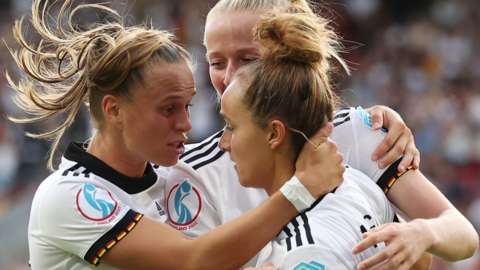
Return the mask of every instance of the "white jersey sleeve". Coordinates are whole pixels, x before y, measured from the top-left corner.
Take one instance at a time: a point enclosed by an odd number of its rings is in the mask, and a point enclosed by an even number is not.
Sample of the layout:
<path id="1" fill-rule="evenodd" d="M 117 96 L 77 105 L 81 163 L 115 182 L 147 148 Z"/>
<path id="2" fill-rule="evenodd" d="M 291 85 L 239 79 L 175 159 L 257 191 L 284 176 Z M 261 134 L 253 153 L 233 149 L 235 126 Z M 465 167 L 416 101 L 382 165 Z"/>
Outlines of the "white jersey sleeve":
<path id="1" fill-rule="evenodd" d="M 373 152 L 386 136 L 385 130 L 373 130 L 369 113 L 360 107 L 355 108 L 351 107 L 337 111 L 334 116 L 333 124 L 334 128 L 331 138 L 336 142 L 339 151 L 343 154 L 345 162 L 354 168 L 359 170 L 365 174 L 375 182 L 383 189 L 388 184 L 390 180 L 397 172 L 397 167 L 401 159 L 400 155 L 396 161 L 388 167 L 383 169 L 379 168 L 377 162 L 371 160 L 371 156 Z"/>
<path id="2" fill-rule="evenodd" d="M 67 258 L 72 255 L 84 260 L 93 265 L 98 265 L 102 257 L 130 232 L 141 219 L 142 215 L 132 210 L 126 205 L 122 203 L 106 188 L 97 184 L 88 182 L 78 176 L 71 179 L 66 176 L 59 176 L 60 172 L 53 174 L 40 185 L 33 200 L 29 226 L 30 260 L 33 269 L 53 269 L 50 260 L 62 261 L 58 258 Z M 53 245 L 56 249 L 42 248 Z"/>

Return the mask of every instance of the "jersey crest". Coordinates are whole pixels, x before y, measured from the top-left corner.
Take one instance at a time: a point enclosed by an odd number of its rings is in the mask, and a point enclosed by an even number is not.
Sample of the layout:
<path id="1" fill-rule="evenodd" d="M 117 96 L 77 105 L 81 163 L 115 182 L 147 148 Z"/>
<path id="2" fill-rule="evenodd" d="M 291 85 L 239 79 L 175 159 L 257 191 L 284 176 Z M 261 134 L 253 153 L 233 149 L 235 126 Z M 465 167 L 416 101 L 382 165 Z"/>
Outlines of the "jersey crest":
<path id="1" fill-rule="evenodd" d="M 85 183 L 78 191 L 76 195 L 76 202 L 77 208 L 81 215 L 86 218 L 92 221 L 101 222 L 107 222 L 113 218 L 114 218 L 119 209 L 119 204 L 107 190 L 97 187 L 90 183 Z"/>
<path id="2" fill-rule="evenodd" d="M 179 230 L 187 230 L 195 226 L 198 222 L 197 220 L 202 208 L 202 201 L 200 192 L 186 179 L 179 183 L 178 183 L 171 188 L 168 194 L 166 207 L 168 214 L 168 219 L 170 224 Z"/>

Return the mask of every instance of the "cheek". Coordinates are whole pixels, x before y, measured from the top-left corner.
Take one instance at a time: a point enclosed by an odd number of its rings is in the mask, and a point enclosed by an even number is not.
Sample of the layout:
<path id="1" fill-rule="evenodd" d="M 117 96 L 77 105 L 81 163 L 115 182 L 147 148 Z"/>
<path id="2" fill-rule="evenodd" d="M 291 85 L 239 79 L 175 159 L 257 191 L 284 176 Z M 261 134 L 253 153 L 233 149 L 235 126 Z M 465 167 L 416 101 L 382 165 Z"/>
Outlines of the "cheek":
<path id="1" fill-rule="evenodd" d="M 209 71 L 211 81 L 213 86 L 217 92 L 222 95 L 224 91 L 225 87 L 223 82 L 224 80 L 224 73 L 226 73 L 222 70 L 216 70 L 212 68 L 210 68 Z"/>

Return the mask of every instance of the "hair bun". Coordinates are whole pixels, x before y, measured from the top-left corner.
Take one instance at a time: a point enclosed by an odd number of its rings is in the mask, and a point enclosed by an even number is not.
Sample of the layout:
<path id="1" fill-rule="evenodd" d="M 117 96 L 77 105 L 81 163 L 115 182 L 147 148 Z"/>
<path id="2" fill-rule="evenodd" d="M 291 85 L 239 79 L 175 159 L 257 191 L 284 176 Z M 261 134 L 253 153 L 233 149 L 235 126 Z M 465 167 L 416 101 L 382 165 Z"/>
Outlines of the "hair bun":
<path id="1" fill-rule="evenodd" d="M 322 70 L 328 70 L 330 60 L 334 59 L 338 60 L 345 69 L 348 70 L 342 59 L 338 55 L 338 48 L 340 45 L 338 38 L 334 31 L 329 26 L 329 21 L 321 17 L 310 11 L 300 12 L 278 11 L 279 10 L 268 13 L 259 20 L 254 30 L 254 37 L 261 45 L 262 59 L 266 61 L 297 63 L 316 65 L 320 66 Z"/>
<path id="2" fill-rule="evenodd" d="M 320 51 L 311 47 L 310 36 L 315 36 L 314 29 L 296 16 L 292 14 L 279 14 L 277 15 L 269 15 L 261 20 L 256 30 L 255 36 L 261 44 L 263 48 L 262 55 L 265 60 L 283 61 L 305 63 L 316 63 L 321 61 L 323 57 Z"/>

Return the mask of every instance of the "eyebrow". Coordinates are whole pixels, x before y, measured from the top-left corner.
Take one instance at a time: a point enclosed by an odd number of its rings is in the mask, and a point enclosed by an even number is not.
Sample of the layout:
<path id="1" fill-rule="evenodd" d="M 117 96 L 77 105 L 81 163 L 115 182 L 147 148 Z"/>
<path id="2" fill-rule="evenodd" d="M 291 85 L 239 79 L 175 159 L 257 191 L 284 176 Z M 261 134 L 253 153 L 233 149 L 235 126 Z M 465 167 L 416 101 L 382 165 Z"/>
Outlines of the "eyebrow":
<path id="1" fill-rule="evenodd" d="M 188 95 L 188 93 L 185 93 L 186 91 L 182 91 L 181 93 L 172 93 L 164 97 L 164 101 L 174 100 L 177 99 L 181 99 Z M 188 91 L 190 94 L 191 97 L 195 96 L 197 92 L 195 88 L 193 88 L 193 91 Z"/>
<path id="2" fill-rule="evenodd" d="M 250 47 L 243 48 L 238 50 L 237 53 L 237 54 L 246 53 L 254 53 L 259 54 L 258 48 L 254 46 L 250 46 Z M 208 50 L 205 54 L 205 58 L 208 60 L 209 55 L 216 54 L 219 52 L 215 51 L 209 53 Z"/>

